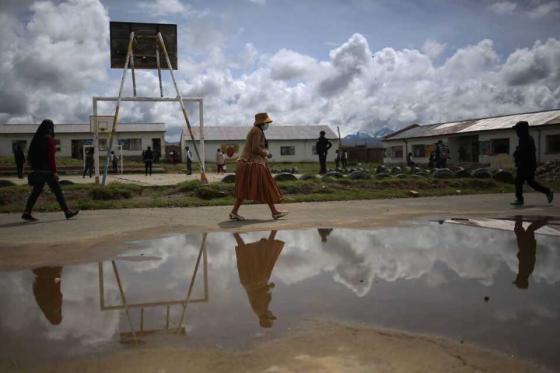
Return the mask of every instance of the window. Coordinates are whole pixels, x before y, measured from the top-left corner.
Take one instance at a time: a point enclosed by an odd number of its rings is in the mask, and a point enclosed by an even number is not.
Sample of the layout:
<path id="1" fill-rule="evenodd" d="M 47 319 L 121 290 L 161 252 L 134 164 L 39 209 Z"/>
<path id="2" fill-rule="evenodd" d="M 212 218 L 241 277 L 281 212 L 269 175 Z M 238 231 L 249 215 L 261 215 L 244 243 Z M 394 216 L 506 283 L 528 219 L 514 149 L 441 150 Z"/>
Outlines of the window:
<path id="1" fill-rule="evenodd" d="M 491 147 L 492 155 L 503 154 L 509 154 L 509 139 L 505 138 L 507 139 L 495 139 L 491 140 Z"/>
<path id="2" fill-rule="evenodd" d="M 560 134 L 555 134 L 557 135 L 550 135 L 546 136 L 546 152 L 550 154 L 555 153 L 560 153 Z"/>
<path id="3" fill-rule="evenodd" d="M 420 144 L 422 145 L 413 145 L 412 148 L 412 152 L 414 157 L 418 157 L 422 158 L 425 157 L 426 152 L 426 148 L 424 144 Z"/>
<path id="4" fill-rule="evenodd" d="M 479 154 L 484 156 L 488 156 L 491 155 L 491 142 L 489 141 L 480 141 L 479 144 Z"/>
<path id="5" fill-rule="evenodd" d="M 61 150 L 60 139 L 55 139 L 55 146 L 56 152 L 60 152 Z"/>
<path id="6" fill-rule="evenodd" d="M 390 148 L 390 152 L 391 158 L 402 158 L 403 156 L 403 147 L 401 146 L 394 146 Z"/>
<path id="7" fill-rule="evenodd" d="M 102 151 L 106 151 L 107 149 L 107 139 L 99 139 L 99 150 Z"/>
<path id="8" fill-rule="evenodd" d="M 281 146 L 280 150 L 281 156 L 286 156 L 295 155 L 295 146 Z"/>
<path id="9" fill-rule="evenodd" d="M 119 144 L 123 145 L 123 150 L 129 150 L 138 151 L 142 150 L 142 139 L 136 138 L 138 139 L 123 139 L 119 140 Z"/>
<path id="10" fill-rule="evenodd" d="M 316 145 L 313 145 L 312 148 L 312 153 L 313 155 L 317 155 L 317 152 Z"/>

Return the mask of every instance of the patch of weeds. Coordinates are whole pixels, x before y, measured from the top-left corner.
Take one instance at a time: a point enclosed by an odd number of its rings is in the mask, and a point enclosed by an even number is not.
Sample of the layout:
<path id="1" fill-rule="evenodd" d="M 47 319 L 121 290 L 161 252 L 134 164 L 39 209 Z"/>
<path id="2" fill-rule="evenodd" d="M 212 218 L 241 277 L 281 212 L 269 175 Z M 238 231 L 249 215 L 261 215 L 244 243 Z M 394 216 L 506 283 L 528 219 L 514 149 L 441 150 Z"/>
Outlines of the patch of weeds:
<path id="1" fill-rule="evenodd" d="M 325 185 L 321 185 L 319 188 L 315 189 L 315 193 L 324 194 L 328 194 L 335 193 L 335 190 Z"/>
<path id="2" fill-rule="evenodd" d="M 89 193 L 90 197 L 94 200 L 111 200 L 128 199 L 132 198 L 134 193 L 133 188 L 129 188 L 121 186 L 112 186 L 104 187 L 102 186 L 91 189 Z"/>
<path id="3" fill-rule="evenodd" d="M 223 191 L 209 185 L 202 185 L 204 186 L 200 186 L 195 192 L 195 195 L 199 198 L 206 200 L 214 199 L 219 198 L 223 198 L 227 196 L 227 194 Z"/>
<path id="4" fill-rule="evenodd" d="M 354 181 L 351 179 L 340 179 L 339 178 L 338 183 L 342 185 L 346 185 L 346 186 L 354 184 Z"/>
<path id="5" fill-rule="evenodd" d="M 190 181 L 186 181 L 182 183 L 178 184 L 175 190 L 175 193 L 183 193 L 194 192 L 203 184 L 198 180 L 194 180 Z"/>
<path id="6" fill-rule="evenodd" d="M 307 180 L 317 180 L 318 178 L 315 174 L 307 173 L 305 174 L 303 174 L 300 178 L 300 180 L 304 181 Z"/>
<path id="7" fill-rule="evenodd" d="M 313 193 L 314 188 L 312 184 L 306 183 L 289 183 L 291 184 L 286 184 L 281 187 L 283 193 L 288 194 L 308 194 Z"/>
<path id="8" fill-rule="evenodd" d="M 8 187 L 13 186 L 17 185 L 16 184 L 9 180 L 0 180 L 0 188 Z"/>

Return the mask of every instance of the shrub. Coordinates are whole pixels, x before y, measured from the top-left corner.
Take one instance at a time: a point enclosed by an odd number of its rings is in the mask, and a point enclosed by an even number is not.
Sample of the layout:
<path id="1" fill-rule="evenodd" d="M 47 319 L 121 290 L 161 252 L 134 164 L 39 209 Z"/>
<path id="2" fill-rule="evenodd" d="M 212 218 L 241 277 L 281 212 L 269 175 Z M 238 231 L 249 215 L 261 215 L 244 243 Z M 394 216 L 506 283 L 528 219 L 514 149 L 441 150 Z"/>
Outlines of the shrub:
<path id="1" fill-rule="evenodd" d="M 193 181 L 188 181 L 178 184 L 176 191 L 179 192 L 185 193 L 186 192 L 192 192 L 197 190 L 203 184 L 198 180 L 191 180 Z"/>
<path id="2" fill-rule="evenodd" d="M 112 186 L 104 187 L 95 187 L 89 191 L 90 197 L 94 200 L 111 200 L 128 199 L 132 198 L 133 192 L 129 188 L 125 188 L 118 186 Z"/>
<path id="3" fill-rule="evenodd" d="M 9 180 L 0 180 L 0 187 L 7 187 L 16 185 L 16 184 Z"/>
<path id="4" fill-rule="evenodd" d="M 226 176 L 221 180 L 221 182 L 226 183 L 235 183 L 235 174 L 231 174 Z"/>
<path id="5" fill-rule="evenodd" d="M 290 173 L 281 173 L 274 176 L 274 178 L 277 181 L 296 181 L 297 179 L 298 178 L 294 175 Z"/>
<path id="6" fill-rule="evenodd" d="M 306 173 L 308 174 L 303 174 L 300 178 L 300 180 L 316 180 L 318 179 L 316 175 L 314 174 Z"/>
<path id="7" fill-rule="evenodd" d="M 211 199 L 222 198 L 226 197 L 227 195 L 224 191 L 218 190 L 215 188 L 208 185 L 204 185 L 200 187 L 195 191 L 195 195 L 199 198 L 207 200 Z"/>

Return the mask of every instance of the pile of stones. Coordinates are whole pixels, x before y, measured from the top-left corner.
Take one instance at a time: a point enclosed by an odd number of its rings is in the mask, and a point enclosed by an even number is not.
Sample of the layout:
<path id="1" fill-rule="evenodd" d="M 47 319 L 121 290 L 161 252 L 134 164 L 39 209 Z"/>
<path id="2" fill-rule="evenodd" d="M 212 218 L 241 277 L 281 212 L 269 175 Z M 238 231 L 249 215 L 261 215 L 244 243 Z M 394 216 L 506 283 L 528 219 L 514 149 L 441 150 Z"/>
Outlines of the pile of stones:
<path id="1" fill-rule="evenodd" d="M 281 169 L 273 168 L 271 169 L 271 173 L 275 174 L 286 173 L 292 174 L 296 174 L 298 173 L 298 169 L 295 167 L 293 168 L 285 168 Z"/>
<path id="2" fill-rule="evenodd" d="M 536 174 L 539 179 L 546 181 L 560 181 L 560 160 L 553 161 L 547 162 L 537 167 Z"/>

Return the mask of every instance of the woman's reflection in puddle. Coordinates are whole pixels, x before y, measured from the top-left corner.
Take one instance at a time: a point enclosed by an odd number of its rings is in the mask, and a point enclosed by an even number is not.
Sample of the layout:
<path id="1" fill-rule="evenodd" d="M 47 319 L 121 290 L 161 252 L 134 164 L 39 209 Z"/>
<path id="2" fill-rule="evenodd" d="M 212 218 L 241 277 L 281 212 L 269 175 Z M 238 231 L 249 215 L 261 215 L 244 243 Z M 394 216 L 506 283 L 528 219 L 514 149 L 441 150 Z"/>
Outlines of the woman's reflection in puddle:
<path id="1" fill-rule="evenodd" d="M 271 289 L 275 286 L 273 282 L 269 282 L 273 268 L 284 246 L 284 242 L 275 239 L 277 231 L 271 231 L 269 238 L 263 238 L 258 241 L 246 244 L 238 233 L 234 234 L 237 245 L 235 249 L 236 253 L 238 273 L 241 283 L 245 289 L 251 306 L 256 315 L 258 316 L 261 327 L 270 328 L 276 318 L 268 308 L 271 301 Z"/>
<path id="2" fill-rule="evenodd" d="M 61 275 L 63 267 L 57 266 L 59 267 L 42 267 L 34 269 L 33 270 L 35 277 L 33 285 L 33 291 L 35 299 L 39 307 L 49 322 L 53 325 L 57 325 L 61 323 L 62 319 L 62 307 L 63 297 L 61 291 Z"/>
<path id="3" fill-rule="evenodd" d="M 333 230 L 332 228 L 318 228 L 318 234 L 319 234 L 321 238 L 321 242 L 326 243 L 328 239 L 328 237 Z"/>
<path id="4" fill-rule="evenodd" d="M 533 271 L 535 266 L 536 256 L 536 249 L 537 243 L 535 237 L 535 231 L 546 225 L 549 219 L 540 219 L 533 222 L 525 229 L 523 227 L 523 216 L 515 216 L 515 226 L 514 231 L 517 239 L 518 251 L 517 256 L 519 261 L 518 268 L 518 273 L 516 278 L 513 282 L 519 289 L 528 289 L 529 285 L 529 278 Z"/>

